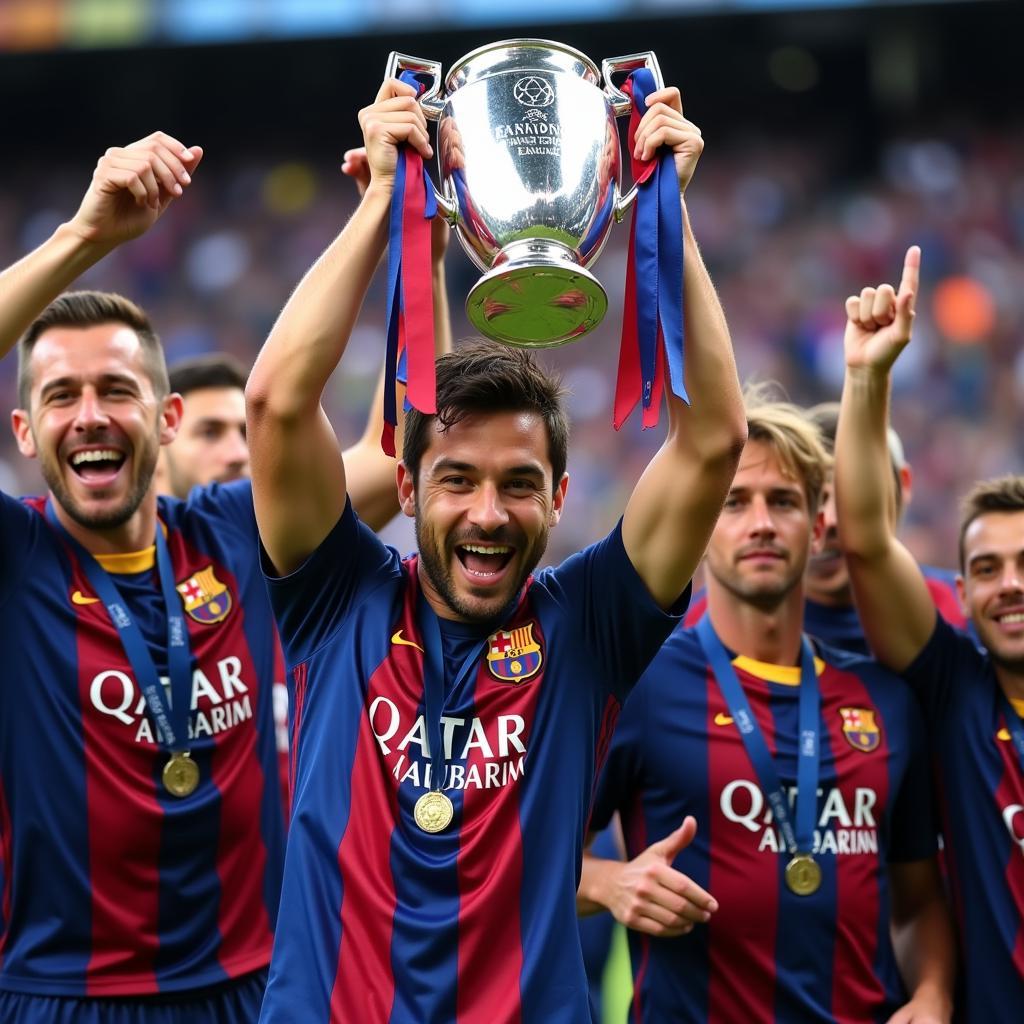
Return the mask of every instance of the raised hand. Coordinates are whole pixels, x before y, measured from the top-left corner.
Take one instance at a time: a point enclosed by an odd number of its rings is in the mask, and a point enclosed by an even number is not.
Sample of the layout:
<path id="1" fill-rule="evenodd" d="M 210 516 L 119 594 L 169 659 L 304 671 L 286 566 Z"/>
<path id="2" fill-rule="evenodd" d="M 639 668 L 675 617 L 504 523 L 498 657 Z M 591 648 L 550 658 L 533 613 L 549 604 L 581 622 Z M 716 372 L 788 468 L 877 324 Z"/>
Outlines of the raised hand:
<path id="1" fill-rule="evenodd" d="M 674 87 L 668 87 L 649 94 L 646 99 L 648 109 L 638 125 L 635 140 L 634 158 L 646 161 L 652 158 L 659 147 L 666 145 L 670 147 L 674 154 L 680 192 L 684 191 L 691 179 L 703 149 L 703 142 L 700 129 L 683 116 L 680 90 Z"/>
<path id="2" fill-rule="evenodd" d="M 403 142 L 412 145 L 426 161 L 434 154 L 429 139 L 426 119 L 416 98 L 416 90 L 411 86 L 396 79 L 385 79 L 373 104 L 360 110 L 358 117 L 363 134 L 370 177 L 367 187 L 372 185 L 392 190 L 397 163 L 398 148 Z"/>
<path id="3" fill-rule="evenodd" d="M 915 305 L 919 282 L 921 251 L 916 244 L 907 250 L 898 292 L 889 284 L 863 288 L 859 296 L 849 296 L 846 301 L 847 323 L 844 336 L 845 361 L 848 368 L 887 372 L 910 340 L 915 312 Z"/>
<path id="4" fill-rule="evenodd" d="M 608 906 L 614 917 L 627 927 L 655 936 L 670 937 L 686 934 L 698 923 L 706 923 L 719 905 L 710 895 L 687 876 L 671 867 L 675 857 L 692 842 L 697 830 L 695 818 L 688 816 L 680 827 L 619 868 Z"/>
<path id="5" fill-rule="evenodd" d="M 370 183 L 370 170 L 365 146 L 345 151 L 341 171 L 354 180 L 360 197 L 364 195 Z M 431 229 L 432 241 L 432 258 L 435 264 L 443 261 L 451 233 L 446 218 L 439 211 L 432 221 Z"/>
<path id="6" fill-rule="evenodd" d="M 137 237 L 150 228 L 169 206 L 191 183 L 192 177 L 204 154 L 199 146 L 186 147 L 164 132 L 156 132 L 125 147 L 111 147 L 98 162 L 91 184 L 69 226 L 85 241 L 113 246 Z"/>

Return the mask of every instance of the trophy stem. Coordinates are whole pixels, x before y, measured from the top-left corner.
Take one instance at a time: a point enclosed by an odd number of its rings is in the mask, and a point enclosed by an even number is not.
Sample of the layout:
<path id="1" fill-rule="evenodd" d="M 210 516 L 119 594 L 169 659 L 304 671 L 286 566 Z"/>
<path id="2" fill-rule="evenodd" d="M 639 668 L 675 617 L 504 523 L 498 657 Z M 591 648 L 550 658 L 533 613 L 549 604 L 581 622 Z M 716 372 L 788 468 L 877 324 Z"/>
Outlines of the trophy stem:
<path id="1" fill-rule="evenodd" d="M 563 244 L 550 240 L 532 238 L 509 243 L 499 252 L 490 271 L 481 277 L 468 296 L 466 306 L 468 319 L 480 333 L 489 338 L 521 347 L 536 348 L 555 347 L 581 338 L 601 322 L 607 310 L 607 295 L 598 280 L 581 265 L 575 253 Z"/>

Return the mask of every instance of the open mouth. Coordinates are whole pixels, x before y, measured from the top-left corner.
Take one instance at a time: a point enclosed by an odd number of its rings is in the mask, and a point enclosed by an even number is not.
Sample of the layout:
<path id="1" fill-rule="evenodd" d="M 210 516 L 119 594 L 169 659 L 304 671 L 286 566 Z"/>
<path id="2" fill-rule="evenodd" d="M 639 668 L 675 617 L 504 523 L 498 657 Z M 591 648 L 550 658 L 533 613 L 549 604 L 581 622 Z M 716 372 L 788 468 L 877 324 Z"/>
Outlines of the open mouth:
<path id="1" fill-rule="evenodd" d="M 491 580 L 499 576 L 510 563 L 516 550 L 509 545 L 487 545 L 468 543 L 456 545 L 455 553 L 466 572 L 471 578 L 483 581 Z"/>
<path id="2" fill-rule="evenodd" d="M 82 450 L 74 452 L 68 461 L 71 468 L 78 478 L 87 484 L 94 486 L 100 486 L 111 483 L 127 459 L 125 453 L 112 448 Z"/>
<path id="3" fill-rule="evenodd" d="M 1010 627 L 1018 627 L 1024 625 L 1024 611 L 1014 611 L 1012 612 L 1006 612 L 995 616 L 996 620 L 1000 625 Z"/>

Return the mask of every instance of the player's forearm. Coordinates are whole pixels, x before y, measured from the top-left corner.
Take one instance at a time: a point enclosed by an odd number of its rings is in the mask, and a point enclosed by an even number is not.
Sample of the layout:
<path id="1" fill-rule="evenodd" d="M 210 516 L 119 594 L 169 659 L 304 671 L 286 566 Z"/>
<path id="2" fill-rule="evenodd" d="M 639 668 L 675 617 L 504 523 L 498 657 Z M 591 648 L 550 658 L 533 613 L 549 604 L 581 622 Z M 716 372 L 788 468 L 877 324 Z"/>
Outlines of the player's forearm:
<path id="1" fill-rule="evenodd" d="M 835 445 L 835 481 L 837 501 L 837 514 L 843 546 L 848 555 L 869 561 L 886 555 L 895 535 L 895 497 L 887 435 L 890 382 L 888 372 L 848 367 L 844 384 Z"/>
<path id="2" fill-rule="evenodd" d="M 386 190 L 378 190 L 371 185 L 347 226 L 309 270 L 284 307 L 254 365 L 245 393 L 250 421 L 291 421 L 315 417 L 325 385 L 342 357 L 378 261 L 386 245 L 386 226 L 390 197 Z"/>
<path id="3" fill-rule="evenodd" d="M 585 851 L 583 856 L 581 878 L 577 893 L 576 906 L 578 916 L 588 916 L 611 909 L 615 874 L 623 869 L 622 862 L 596 857 Z"/>
<path id="4" fill-rule="evenodd" d="M 684 203 L 683 210 L 684 250 L 685 384 L 692 405 L 686 406 L 667 389 L 669 413 L 669 435 L 666 443 L 675 446 L 684 458 L 697 459 L 710 465 L 734 462 L 746 439 L 746 420 L 731 339 L 724 312 L 698 247 Z"/>
<path id="5" fill-rule="evenodd" d="M 453 343 L 444 259 L 443 255 L 434 261 L 432 268 L 432 286 L 434 317 L 435 351 L 438 356 L 452 351 Z"/>
<path id="6" fill-rule="evenodd" d="M 0 274 L 0 358 L 13 348 L 19 338 L 44 308 L 82 274 L 110 251 L 112 245 L 86 241 L 67 224 L 63 224 L 40 246 Z"/>
<path id="7" fill-rule="evenodd" d="M 898 965 L 913 1003 L 928 1008 L 937 1019 L 948 1021 L 952 1016 L 953 990 L 956 968 L 955 940 L 946 902 L 940 893 L 936 893 L 906 921 L 893 925 L 893 939 Z"/>

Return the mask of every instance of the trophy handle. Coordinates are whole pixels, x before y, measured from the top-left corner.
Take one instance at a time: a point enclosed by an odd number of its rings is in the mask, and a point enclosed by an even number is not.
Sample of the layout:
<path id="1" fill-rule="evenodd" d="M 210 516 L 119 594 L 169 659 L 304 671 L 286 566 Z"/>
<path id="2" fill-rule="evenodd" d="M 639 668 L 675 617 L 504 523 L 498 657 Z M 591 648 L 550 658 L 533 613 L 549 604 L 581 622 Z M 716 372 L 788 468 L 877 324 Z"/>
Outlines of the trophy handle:
<path id="1" fill-rule="evenodd" d="M 438 121 L 444 108 L 445 102 L 441 95 L 441 63 L 393 51 L 389 55 L 384 78 L 397 78 L 400 72 L 407 70 L 431 76 L 431 85 L 419 98 L 419 103 L 428 121 Z M 440 192 L 431 179 L 431 185 L 439 209 L 450 225 L 455 226 L 458 220 L 458 208 L 456 203 Z"/>
<path id="2" fill-rule="evenodd" d="M 630 97 L 613 84 L 613 75 L 623 72 L 629 72 L 645 66 L 652 72 L 658 90 L 665 85 L 657 58 L 652 50 L 620 57 L 602 60 L 602 76 L 604 83 L 604 93 L 611 105 L 616 117 L 628 115 L 633 107 Z M 637 196 L 637 186 L 635 182 L 626 193 L 617 197 L 614 208 L 614 215 L 616 222 L 620 222 L 634 202 Z"/>

